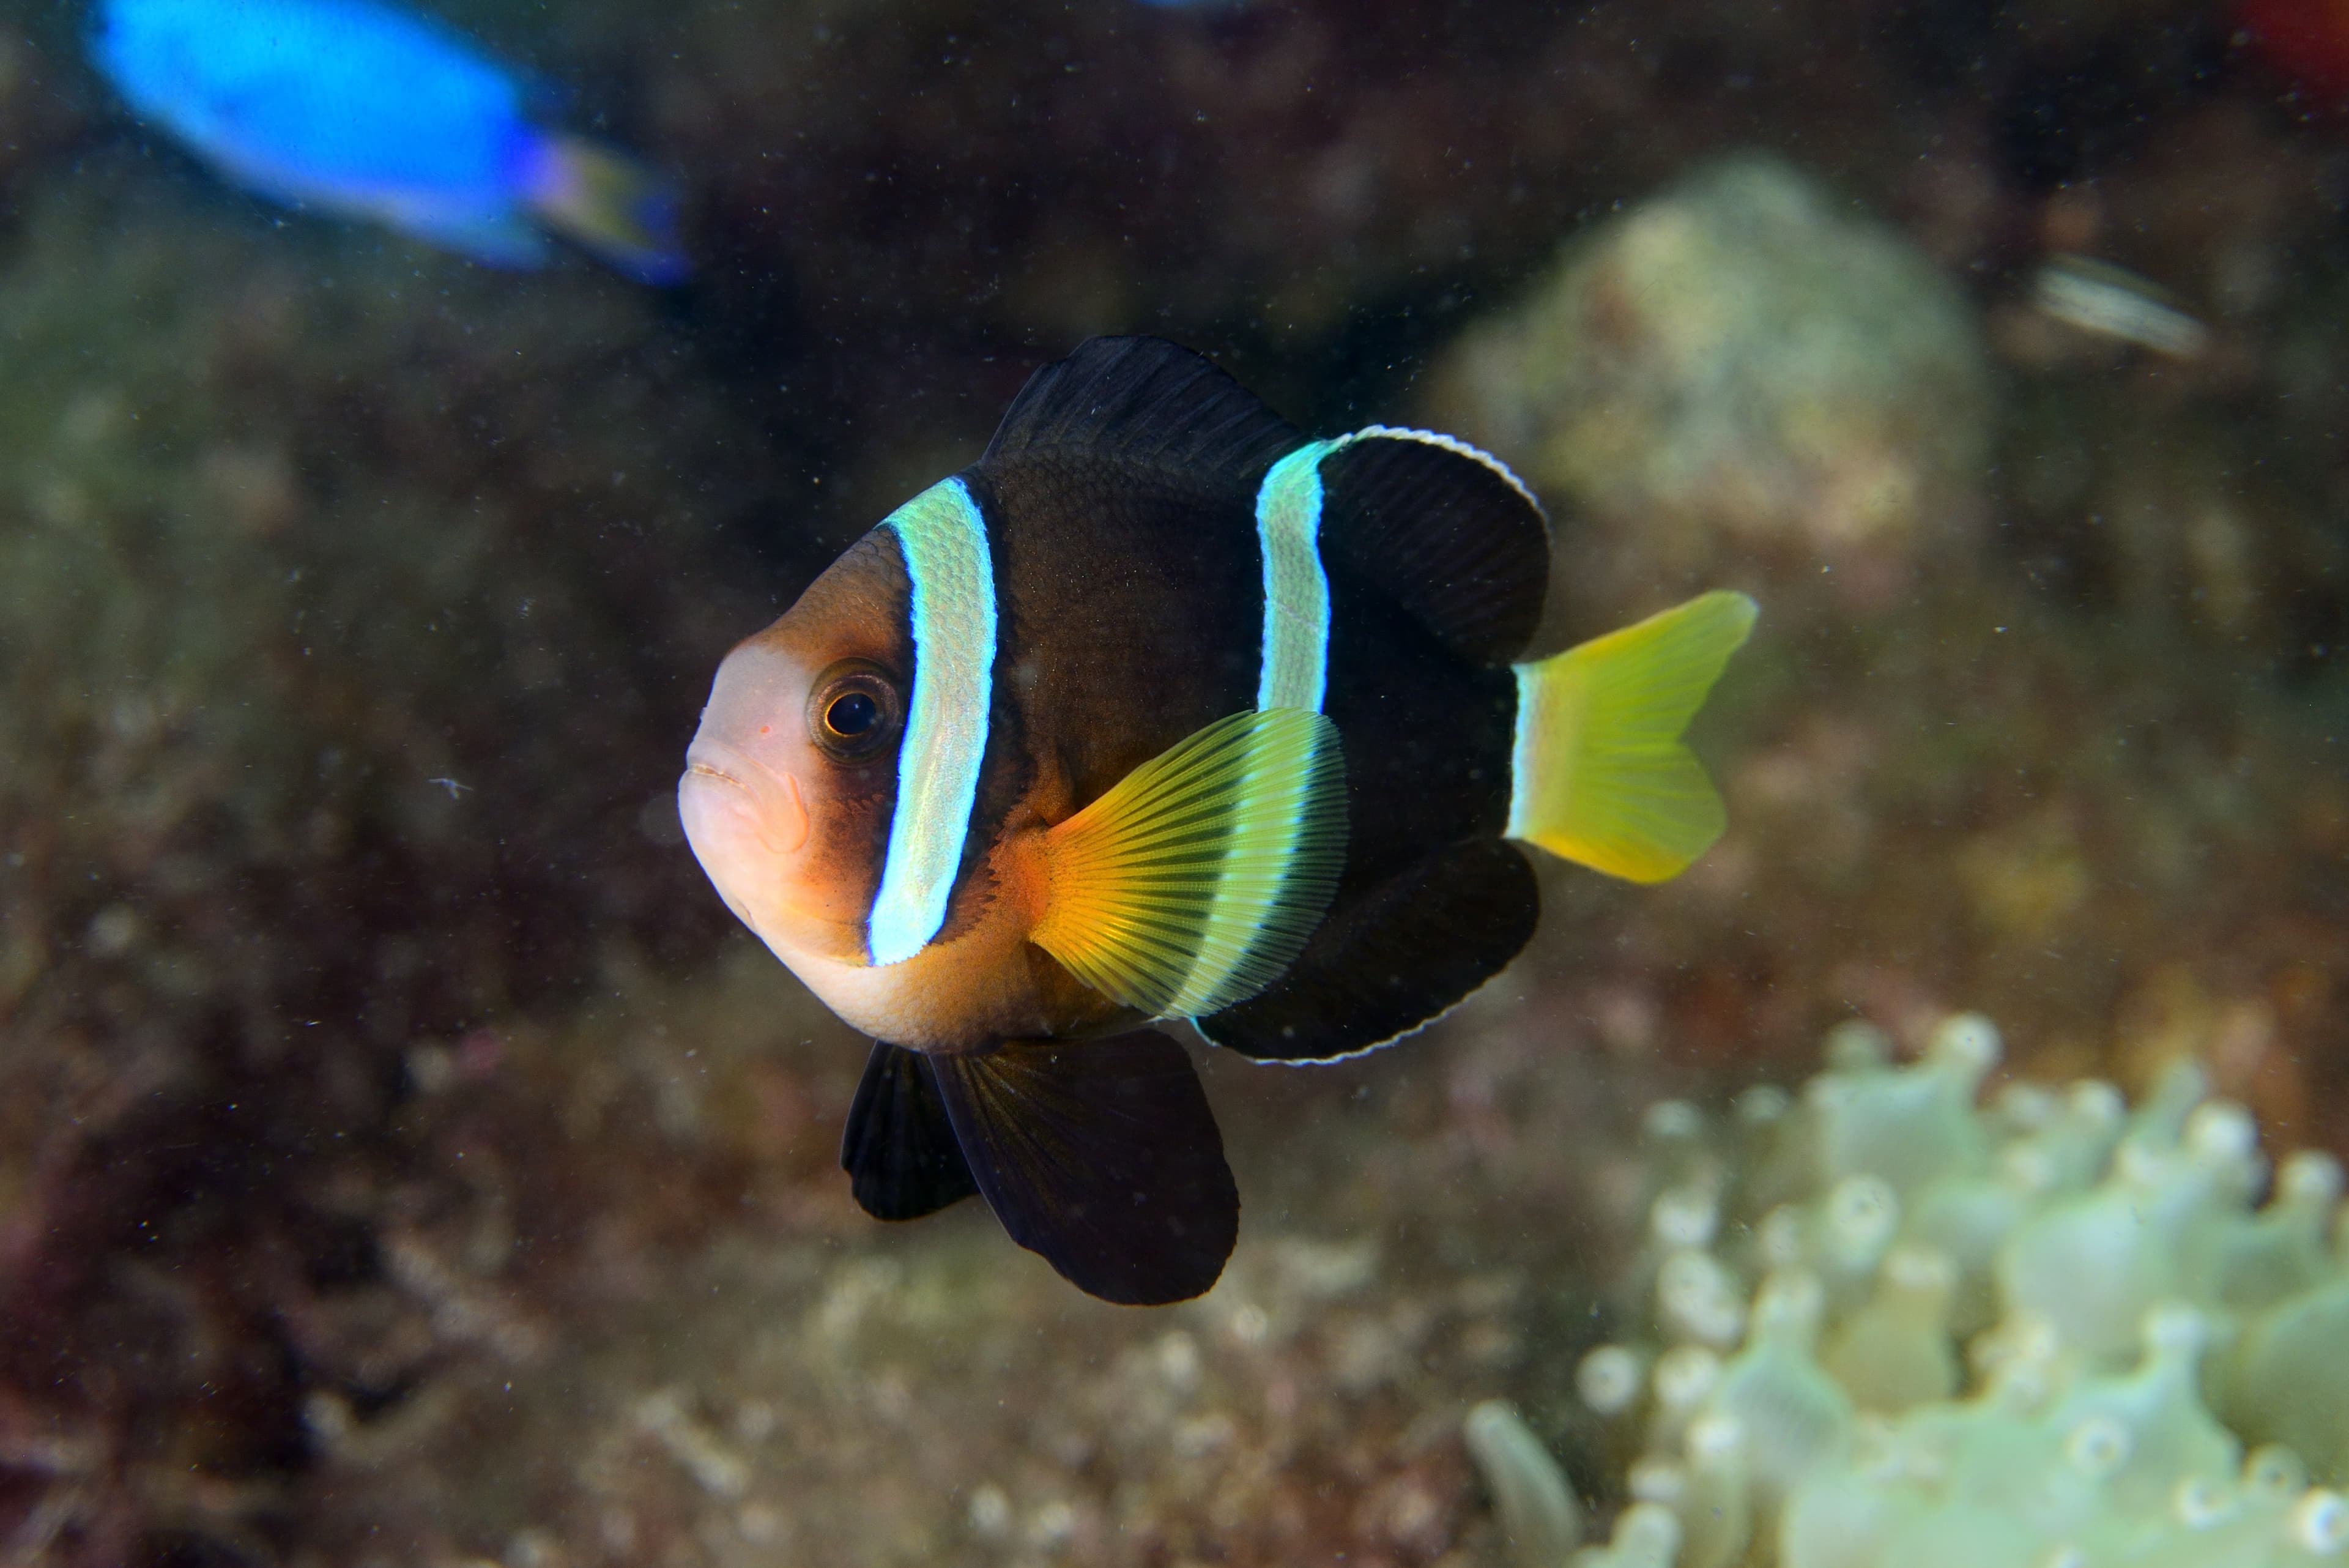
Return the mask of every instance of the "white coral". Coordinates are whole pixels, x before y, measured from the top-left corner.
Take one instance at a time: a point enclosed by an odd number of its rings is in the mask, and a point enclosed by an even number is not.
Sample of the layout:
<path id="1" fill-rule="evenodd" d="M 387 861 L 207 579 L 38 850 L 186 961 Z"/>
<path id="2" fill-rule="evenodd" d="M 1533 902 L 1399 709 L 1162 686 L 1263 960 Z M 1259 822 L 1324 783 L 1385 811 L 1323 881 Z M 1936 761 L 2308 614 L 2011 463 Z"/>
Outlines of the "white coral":
<path id="1" fill-rule="evenodd" d="M 1974 1104 L 1999 1043 L 1984 1019 L 1947 1021 L 1920 1064 L 1897 1068 L 1880 1034 L 1848 1025 L 1829 1040 L 1832 1066 L 1798 1096 L 1751 1095 L 1722 1128 L 1677 1102 L 1649 1119 L 1653 1206 L 1631 1314 L 1640 1330 L 1585 1357 L 1576 1386 L 1634 1454 L 1611 1542 L 1564 1557 L 1579 1568 L 2268 1568 L 2349 1561 L 2349 1502 L 2324 1484 L 2349 1481 L 2349 1231 L 2337 1163 L 2309 1153 L 2284 1161 L 2264 1209 L 2251 1206 L 2266 1178 L 2252 1119 L 2182 1066 L 2133 1113 L 2108 1085 L 2008 1088 L 1986 1109 Z"/>

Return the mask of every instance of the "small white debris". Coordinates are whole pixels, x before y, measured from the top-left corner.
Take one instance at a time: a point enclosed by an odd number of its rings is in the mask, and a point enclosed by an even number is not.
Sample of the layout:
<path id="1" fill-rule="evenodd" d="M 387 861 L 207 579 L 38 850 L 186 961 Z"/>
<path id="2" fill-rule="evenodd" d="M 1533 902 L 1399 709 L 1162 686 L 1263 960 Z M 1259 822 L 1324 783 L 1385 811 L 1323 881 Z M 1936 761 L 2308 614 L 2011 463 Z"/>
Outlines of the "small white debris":
<path id="1" fill-rule="evenodd" d="M 2033 279 L 2033 302 L 2044 314 L 2085 331 L 2127 342 L 2175 358 L 2190 359 L 2199 357 L 2208 347 L 2209 331 L 2200 321 L 2177 306 L 2158 286 L 2133 273 L 2109 264 L 2077 255 L 2059 254 L 2045 262 Z"/>

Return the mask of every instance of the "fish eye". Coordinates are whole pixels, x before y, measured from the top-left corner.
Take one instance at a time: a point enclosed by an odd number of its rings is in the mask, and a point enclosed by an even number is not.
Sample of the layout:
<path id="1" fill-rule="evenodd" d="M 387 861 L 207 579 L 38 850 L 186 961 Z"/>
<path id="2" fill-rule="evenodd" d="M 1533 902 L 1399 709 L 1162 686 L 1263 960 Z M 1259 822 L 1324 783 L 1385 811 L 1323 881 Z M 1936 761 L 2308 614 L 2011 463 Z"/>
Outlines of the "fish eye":
<path id="1" fill-rule="evenodd" d="M 864 733 L 879 721 L 879 706 L 868 692 L 852 690 L 833 699 L 825 712 L 825 725 L 833 734 L 843 737 L 854 737 Z"/>
<path id="2" fill-rule="evenodd" d="M 903 710 L 897 686 L 879 668 L 862 660 L 847 660 L 826 670 L 813 686 L 809 705 L 809 732 L 822 750 L 839 762 L 860 763 L 875 755 L 895 734 Z"/>

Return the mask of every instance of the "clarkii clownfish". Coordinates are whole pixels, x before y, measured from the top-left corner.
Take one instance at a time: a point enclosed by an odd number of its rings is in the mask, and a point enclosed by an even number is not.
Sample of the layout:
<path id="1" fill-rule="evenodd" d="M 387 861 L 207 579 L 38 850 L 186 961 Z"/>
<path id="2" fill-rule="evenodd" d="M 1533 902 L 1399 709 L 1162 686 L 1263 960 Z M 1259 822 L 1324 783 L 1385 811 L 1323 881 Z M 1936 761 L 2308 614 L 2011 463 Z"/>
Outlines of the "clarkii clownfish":
<path id="1" fill-rule="evenodd" d="M 1524 844 L 1640 882 L 1675 876 L 1723 831 L 1721 802 L 1680 737 L 1755 617 L 1750 598 L 1716 591 L 1555 657 L 1518 663 L 1542 611 L 1551 546 L 1540 507 L 1501 462 L 1448 436 L 1384 427 L 1310 441 L 1205 359 L 1160 339 L 1096 338 L 1030 379 L 978 463 L 901 505 L 720 665 L 679 788 L 690 845 L 725 901 L 836 1013 L 877 1040 L 847 1120 L 841 1157 L 858 1202 L 880 1219 L 913 1219 L 978 1192 L 1014 1238 L 1092 1294 L 1135 1304 L 1187 1299 L 1215 1283 L 1236 1238 L 1239 1201 L 1212 1115 L 1184 1047 L 1143 1023 L 1189 1018 L 1208 1041 L 1263 1061 L 1330 1062 L 1394 1042 L 1444 1012 L 1508 963 L 1536 929 L 1539 894 Z"/>

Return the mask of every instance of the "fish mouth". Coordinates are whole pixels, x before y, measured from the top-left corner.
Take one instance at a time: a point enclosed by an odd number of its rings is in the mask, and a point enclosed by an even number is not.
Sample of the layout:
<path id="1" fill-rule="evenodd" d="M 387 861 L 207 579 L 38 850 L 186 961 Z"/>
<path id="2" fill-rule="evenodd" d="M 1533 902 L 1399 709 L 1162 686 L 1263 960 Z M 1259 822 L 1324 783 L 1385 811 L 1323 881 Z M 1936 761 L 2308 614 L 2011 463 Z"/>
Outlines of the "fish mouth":
<path id="1" fill-rule="evenodd" d="M 697 823 L 731 836 L 746 834 L 771 854 L 780 857 L 794 854 L 809 837 L 810 820 L 797 781 L 753 758 L 699 741 L 688 752 L 688 767 L 679 783 L 680 808 L 691 838 Z"/>
<path id="2" fill-rule="evenodd" d="M 749 787 L 740 779 L 706 761 L 695 759 L 688 761 L 688 776 L 698 776 L 709 778 L 747 792 Z"/>

